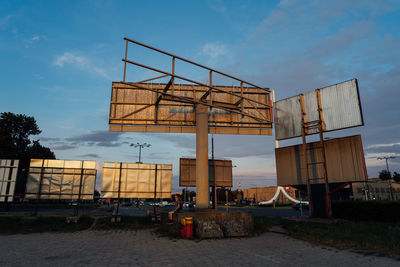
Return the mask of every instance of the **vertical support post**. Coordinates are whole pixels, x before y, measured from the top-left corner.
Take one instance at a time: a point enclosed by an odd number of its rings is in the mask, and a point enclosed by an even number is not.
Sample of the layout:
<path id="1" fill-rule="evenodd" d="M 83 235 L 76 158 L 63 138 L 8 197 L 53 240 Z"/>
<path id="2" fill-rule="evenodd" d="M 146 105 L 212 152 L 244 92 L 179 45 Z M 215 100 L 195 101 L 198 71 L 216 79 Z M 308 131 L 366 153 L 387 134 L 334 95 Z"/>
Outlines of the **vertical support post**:
<path id="1" fill-rule="evenodd" d="M 174 76 L 175 74 L 175 57 L 172 57 L 172 68 L 171 72 Z M 171 86 L 173 89 L 174 82 L 174 78 L 176 77 L 172 76 L 171 79 Z"/>
<path id="2" fill-rule="evenodd" d="M 325 127 L 322 110 L 322 103 L 320 93 L 320 89 L 317 89 L 316 92 L 317 96 L 319 119 L 319 131 L 320 143 L 322 151 L 322 158 L 324 171 L 326 198 L 327 217 L 330 218 L 332 217 L 331 201 L 330 197 L 329 186 L 328 174 L 327 170 L 326 157 L 324 143 L 323 137 L 323 133 L 325 129 Z"/>
<path id="3" fill-rule="evenodd" d="M 79 208 L 81 195 L 82 183 L 84 173 L 84 169 L 83 168 L 84 163 L 85 162 L 81 161 L 81 169 L 80 178 L 79 187 L 78 196 L 77 205 L 75 211 L 75 216 L 77 216 L 79 212 Z"/>
<path id="4" fill-rule="evenodd" d="M 305 169 L 305 175 L 307 187 L 307 192 L 309 200 L 309 205 L 311 213 L 311 217 L 315 216 L 314 215 L 314 211 L 312 198 L 311 193 L 311 187 L 309 179 L 308 162 L 307 148 L 306 137 L 307 132 L 306 125 L 306 113 L 304 99 L 304 94 L 300 94 L 300 101 L 302 117 L 302 147 L 304 158 L 303 160 Z"/>
<path id="5" fill-rule="evenodd" d="M 213 191 L 212 189 L 213 195 L 213 209 L 216 209 L 217 205 L 217 199 L 216 182 L 216 168 L 214 154 L 214 139 L 212 134 L 212 154 L 213 172 L 214 182 L 213 187 Z"/>
<path id="6" fill-rule="evenodd" d="M 274 107 L 275 105 L 275 90 L 272 90 L 272 101 Z M 275 134 L 275 148 L 279 148 L 279 142 L 276 138 L 276 132 Z"/>
<path id="7" fill-rule="evenodd" d="M 124 163 L 120 162 L 119 178 L 118 193 L 118 197 L 117 210 L 115 215 L 119 216 L 117 215 L 119 215 L 120 199 L 121 186 L 122 174 L 122 164 Z"/>
<path id="8" fill-rule="evenodd" d="M 157 190 L 157 172 L 158 166 L 159 165 L 155 164 L 155 175 L 154 190 L 153 207 L 154 207 L 153 212 L 154 210 L 154 216 L 156 222 L 156 206 Z"/>
<path id="9" fill-rule="evenodd" d="M 126 78 L 126 64 L 128 49 L 128 40 L 126 40 L 126 45 L 125 54 L 124 69 L 123 78 L 123 82 L 125 82 Z"/>
<path id="10" fill-rule="evenodd" d="M 196 208 L 203 209 L 208 208 L 209 204 L 209 197 L 208 164 L 208 107 L 201 104 L 197 104 L 196 107 Z"/>

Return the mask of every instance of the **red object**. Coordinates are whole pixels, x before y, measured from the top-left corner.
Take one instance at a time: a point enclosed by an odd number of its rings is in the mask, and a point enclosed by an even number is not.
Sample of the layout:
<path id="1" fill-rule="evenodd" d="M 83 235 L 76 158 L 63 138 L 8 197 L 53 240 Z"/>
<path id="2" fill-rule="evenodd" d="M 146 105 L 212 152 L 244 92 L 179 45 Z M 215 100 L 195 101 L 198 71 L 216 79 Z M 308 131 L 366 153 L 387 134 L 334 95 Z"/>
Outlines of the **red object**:
<path id="1" fill-rule="evenodd" d="M 186 237 L 186 230 L 184 225 L 181 225 L 180 228 L 180 233 L 182 237 Z"/>
<path id="2" fill-rule="evenodd" d="M 185 226 L 186 234 L 186 238 L 192 238 L 193 234 L 193 225 L 191 222 L 190 224 L 186 224 Z"/>
<path id="3" fill-rule="evenodd" d="M 286 186 L 285 189 L 286 191 L 290 190 L 290 186 Z"/>

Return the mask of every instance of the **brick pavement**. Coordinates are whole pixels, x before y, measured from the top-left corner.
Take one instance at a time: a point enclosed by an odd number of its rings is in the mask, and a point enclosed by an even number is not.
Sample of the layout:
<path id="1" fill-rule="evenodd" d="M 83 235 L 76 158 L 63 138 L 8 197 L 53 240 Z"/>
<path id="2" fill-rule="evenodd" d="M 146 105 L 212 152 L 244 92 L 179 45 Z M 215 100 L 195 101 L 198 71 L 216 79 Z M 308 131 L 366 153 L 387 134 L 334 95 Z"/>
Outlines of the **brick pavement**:
<path id="1" fill-rule="evenodd" d="M 317 246 L 276 233 L 266 233 L 257 237 L 194 241 L 188 240 L 176 240 L 158 236 L 149 230 L 139 231 L 85 231 L 73 233 L 52 233 L 21 235 L 0 236 L 0 266 L 140 266 L 269 266 L 400 266 L 400 261 L 382 257 L 366 256 L 352 252 Z"/>

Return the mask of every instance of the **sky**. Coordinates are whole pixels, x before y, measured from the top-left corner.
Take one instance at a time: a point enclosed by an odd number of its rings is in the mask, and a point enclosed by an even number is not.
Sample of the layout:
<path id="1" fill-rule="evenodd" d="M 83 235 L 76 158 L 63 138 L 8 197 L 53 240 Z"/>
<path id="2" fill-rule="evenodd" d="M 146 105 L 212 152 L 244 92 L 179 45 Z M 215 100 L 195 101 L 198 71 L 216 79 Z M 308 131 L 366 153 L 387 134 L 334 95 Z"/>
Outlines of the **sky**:
<path id="1" fill-rule="evenodd" d="M 195 136 L 191 134 L 141 133 L 108 132 L 108 118 L 112 81 L 122 81 L 125 37 L 133 39 L 222 71 L 266 88 L 274 89 L 278 100 L 354 78 L 358 80 L 365 126 L 327 133 L 326 138 L 361 134 L 369 177 L 377 177 L 380 170 L 385 169 L 385 161 L 375 159 L 383 155 L 398 156 L 389 162 L 389 170 L 400 172 L 400 48 L 400 1 L 370 1 L 366 0 L 310 1 L 287 0 L 275 1 L 100 1 L 0 1 L 0 112 L 10 112 L 34 116 L 43 133 L 33 138 L 54 151 L 58 159 L 96 160 L 101 167 L 102 162 L 137 162 L 138 148 L 129 147 L 130 143 L 150 143 L 151 147 L 142 149 L 142 161 L 146 163 L 173 164 L 173 191 L 178 190 L 179 157 L 195 157 Z M 274 154 L 275 142 L 273 136 L 214 135 L 216 159 L 232 159 L 234 189 L 241 183 L 243 188 L 276 185 L 276 175 Z M 130 47 L 129 58 L 141 63 L 166 69 L 165 57 Z M 158 75 L 128 67 L 127 81 L 138 81 Z M 205 75 L 178 65 L 175 73 L 189 76 L 195 80 L 204 81 Z M 299 138 L 280 142 L 280 146 L 302 143 Z M 307 141 L 317 140 L 312 135 Z"/>

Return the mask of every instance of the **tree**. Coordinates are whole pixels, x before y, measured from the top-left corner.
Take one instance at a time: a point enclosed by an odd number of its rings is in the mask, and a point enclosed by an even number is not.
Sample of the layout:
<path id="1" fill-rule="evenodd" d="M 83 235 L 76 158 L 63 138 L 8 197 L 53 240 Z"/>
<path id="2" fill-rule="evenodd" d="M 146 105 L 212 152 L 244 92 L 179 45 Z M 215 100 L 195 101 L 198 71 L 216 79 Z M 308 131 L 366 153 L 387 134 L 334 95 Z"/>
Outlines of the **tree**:
<path id="1" fill-rule="evenodd" d="M 393 178 L 395 182 L 400 182 L 400 174 L 396 172 L 394 172 L 394 174 L 392 178 Z"/>
<path id="2" fill-rule="evenodd" d="M 54 159 L 55 157 L 54 153 L 48 148 L 43 146 L 37 141 L 32 141 L 28 138 L 32 135 L 37 135 L 41 133 L 41 131 L 38 126 L 34 117 L 27 116 L 23 114 L 16 114 L 9 112 L 0 113 L 0 158 L 5 159 L 19 159 L 20 161 L 15 191 L 15 194 L 24 195 L 26 182 L 31 158 Z"/>
<path id="3" fill-rule="evenodd" d="M 383 181 L 392 179 L 391 178 L 391 174 L 390 172 L 386 170 L 382 170 L 379 174 L 379 178 Z"/>

